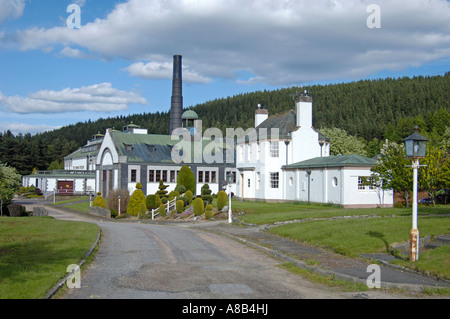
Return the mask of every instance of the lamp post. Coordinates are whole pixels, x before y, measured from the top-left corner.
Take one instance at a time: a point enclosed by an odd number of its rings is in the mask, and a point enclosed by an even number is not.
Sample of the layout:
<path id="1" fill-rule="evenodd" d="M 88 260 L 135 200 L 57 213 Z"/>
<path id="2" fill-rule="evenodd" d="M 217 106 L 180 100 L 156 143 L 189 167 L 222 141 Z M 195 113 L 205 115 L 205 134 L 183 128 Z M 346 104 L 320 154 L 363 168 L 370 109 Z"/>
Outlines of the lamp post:
<path id="1" fill-rule="evenodd" d="M 229 171 L 226 178 L 229 190 L 229 194 L 228 195 L 229 199 L 228 212 L 228 221 L 230 225 L 232 222 L 232 217 L 231 200 L 232 195 L 231 192 L 231 185 L 234 181 L 234 175 L 230 172 Z"/>
<path id="2" fill-rule="evenodd" d="M 413 194 L 412 227 L 410 237 L 410 261 L 414 262 L 419 260 L 419 247 L 420 243 L 418 225 L 418 209 L 417 205 L 418 195 L 418 169 L 420 166 L 419 159 L 426 157 L 426 152 L 428 139 L 419 134 L 419 127 L 415 126 L 415 133 L 406 139 L 404 141 L 406 152 L 407 157 L 411 158 L 412 162 L 413 174 Z"/>
<path id="3" fill-rule="evenodd" d="M 118 198 L 118 216 L 122 215 L 121 214 L 120 212 L 121 210 L 121 204 L 120 206 L 121 200 L 121 196 L 119 193 Z"/>

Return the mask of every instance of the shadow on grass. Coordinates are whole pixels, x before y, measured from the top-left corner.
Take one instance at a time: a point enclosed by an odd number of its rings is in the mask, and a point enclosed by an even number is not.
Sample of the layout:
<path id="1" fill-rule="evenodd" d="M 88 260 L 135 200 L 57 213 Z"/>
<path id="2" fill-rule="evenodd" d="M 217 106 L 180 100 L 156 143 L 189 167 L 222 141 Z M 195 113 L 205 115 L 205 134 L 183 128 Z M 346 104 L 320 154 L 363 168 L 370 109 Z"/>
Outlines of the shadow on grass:
<path id="1" fill-rule="evenodd" d="M 370 231 L 366 234 L 374 238 L 380 239 L 384 244 L 385 245 L 386 253 L 391 254 L 393 253 L 392 249 L 391 249 L 389 244 L 387 240 L 385 239 L 385 235 L 379 232 L 371 231 Z"/>

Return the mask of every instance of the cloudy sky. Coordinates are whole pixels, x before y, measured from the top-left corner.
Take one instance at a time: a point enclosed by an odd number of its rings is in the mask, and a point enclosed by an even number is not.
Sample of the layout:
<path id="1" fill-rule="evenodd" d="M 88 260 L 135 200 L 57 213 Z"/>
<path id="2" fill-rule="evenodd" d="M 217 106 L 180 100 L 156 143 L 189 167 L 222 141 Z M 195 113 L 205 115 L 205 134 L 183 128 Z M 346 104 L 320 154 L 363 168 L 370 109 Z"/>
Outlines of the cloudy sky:
<path id="1" fill-rule="evenodd" d="M 166 111 L 170 108 L 173 54 L 183 54 L 184 103 L 186 107 L 210 100 L 258 90 L 283 88 L 294 85 L 335 83 L 377 78 L 423 75 L 443 75 L 450 70 L 450 1 L 444 0 L 167 0 L 0 0 L 0 131 L 10 130 L 14 133 L 33 133 L 79 122 L 136 113 Z"/>

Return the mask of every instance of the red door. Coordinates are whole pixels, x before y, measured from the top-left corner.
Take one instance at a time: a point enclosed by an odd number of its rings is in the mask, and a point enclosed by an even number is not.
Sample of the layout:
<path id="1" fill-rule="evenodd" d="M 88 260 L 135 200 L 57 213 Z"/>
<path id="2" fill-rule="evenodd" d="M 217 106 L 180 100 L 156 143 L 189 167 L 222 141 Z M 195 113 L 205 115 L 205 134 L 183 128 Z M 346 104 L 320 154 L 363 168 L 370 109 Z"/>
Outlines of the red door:
<path id="1" fill-rule="evenodd" d="M 61 195 L 74 195 L 74 182 L 72 181 L 58 181 L 58 194 Z"/>

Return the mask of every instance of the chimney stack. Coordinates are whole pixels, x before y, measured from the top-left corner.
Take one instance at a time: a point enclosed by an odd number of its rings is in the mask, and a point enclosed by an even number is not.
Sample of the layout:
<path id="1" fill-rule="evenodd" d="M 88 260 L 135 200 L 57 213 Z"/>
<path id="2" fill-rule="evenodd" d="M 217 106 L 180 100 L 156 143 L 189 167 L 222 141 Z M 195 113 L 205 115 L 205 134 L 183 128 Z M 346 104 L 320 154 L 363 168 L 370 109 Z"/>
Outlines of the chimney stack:
<path id="1" fill-rule="evenodd" d="M 182 55 L 174 55 L 173 72 L 173 86 L 171 103 L 170 120 L 170 130 L 169 134 L 172 134 L 173 131 L 178 128 L 182 128 L 183 99 L 182 92 Z"/>

